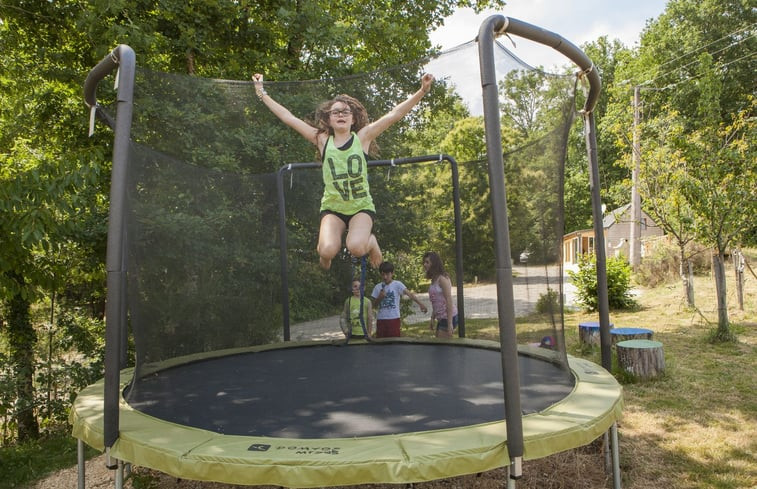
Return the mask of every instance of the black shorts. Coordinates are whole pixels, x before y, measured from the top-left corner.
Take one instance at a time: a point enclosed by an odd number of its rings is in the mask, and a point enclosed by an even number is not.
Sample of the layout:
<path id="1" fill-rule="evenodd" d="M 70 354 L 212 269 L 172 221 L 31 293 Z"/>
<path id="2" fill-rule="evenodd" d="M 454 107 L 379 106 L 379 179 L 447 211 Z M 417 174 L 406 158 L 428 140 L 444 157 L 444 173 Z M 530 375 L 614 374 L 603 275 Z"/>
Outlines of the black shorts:
<path id="1" fill-rule="evenodd" d="M 344 222 L 347 227 L 349 227 L 349 222 L 352 217 L 360 213 L 364 213 L 370 216 L 373 223 L 375 223 L 375 219 L 376 215 L 374 211 L 368 210 L 361 210 L 356 213 L 352 215 L 348 215 L 333 211 L 329 210 L 323 210 L 320 212 L 320 216 L 319 220 L 322 220 L 325 215 L 332 214 L 340 218 Z"/>

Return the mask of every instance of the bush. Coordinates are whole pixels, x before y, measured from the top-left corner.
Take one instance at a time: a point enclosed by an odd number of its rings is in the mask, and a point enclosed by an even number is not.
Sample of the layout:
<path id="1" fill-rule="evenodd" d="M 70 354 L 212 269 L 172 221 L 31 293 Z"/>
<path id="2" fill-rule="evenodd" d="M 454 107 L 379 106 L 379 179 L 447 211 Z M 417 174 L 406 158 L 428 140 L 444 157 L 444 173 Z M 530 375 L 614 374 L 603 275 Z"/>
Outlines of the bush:
<path id="1" fill-rule="evenodd" d="M 656 287 L 662 284 L 680 281 L 680 249 L 669 240 L 663 239 L 656 242 L 648 253 L 643 257 L 634 277 L 638 283 L 647 287 Z M 686 253 L 693 265 L 694 273 L 708 273 L 710 266 L 711 254 L 707 248 L 695 243 L 689 243 L 686 248 Z"/>
<path id="2" fill-rule="evenodd" d="M 556 312 L 560 310 L 560 305 L 559 296 L 558 292 L 553 289 L 549 288 L 546 294 L 540 294 L 539 298 L 536 304 L 536 311 L 541 314 L 551 314 Z"/>
<path id="3" fill-rule="evenodd" d="M 632 309 L 639 306 L 631 294 L 631 269 L 624 257 L 611 257 L 606 260 L 609 309 Z M 579 271 L 567 271 L 577 290 L 577 300 L 589 313 L 598 310 L 598 299 L 595 254 L 579 258 Z"/>

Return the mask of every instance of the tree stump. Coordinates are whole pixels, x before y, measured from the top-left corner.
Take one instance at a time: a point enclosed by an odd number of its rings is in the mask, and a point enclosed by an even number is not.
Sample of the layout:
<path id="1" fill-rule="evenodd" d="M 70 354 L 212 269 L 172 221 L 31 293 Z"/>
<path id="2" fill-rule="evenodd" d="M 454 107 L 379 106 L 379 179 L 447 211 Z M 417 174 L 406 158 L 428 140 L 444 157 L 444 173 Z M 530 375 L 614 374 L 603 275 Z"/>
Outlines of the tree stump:
<path id="1" fill-rule="evenodd" d="M 585 345 L 596 346 L 600 345 L 600 324 L 596 321 L 591 321 L 587 322 L 583 322 L 579 323 L 579 338 L 580 344 Z M 610 323 L 610 328 L 612 328 L 614 324 Z"/>
<path id="2" fill-rule="evenodd" d="M 619 342 L 628 340 L 641 339 L 651 340 L 653 335 L 653 331 L 645 328 L 615 328 L 610 331 L 613 345 L 615 345 Z"/>
<path id="3" fill-rule="evenodd" d="M 642 339 L 620 341 L 616 345 L 618 362 L 621 368 L 626 372 L 637 378 L 644 380 L 652 379 L 663 373 L 665 369 L 665 364 L 663 346 L 661 342 Z"/>

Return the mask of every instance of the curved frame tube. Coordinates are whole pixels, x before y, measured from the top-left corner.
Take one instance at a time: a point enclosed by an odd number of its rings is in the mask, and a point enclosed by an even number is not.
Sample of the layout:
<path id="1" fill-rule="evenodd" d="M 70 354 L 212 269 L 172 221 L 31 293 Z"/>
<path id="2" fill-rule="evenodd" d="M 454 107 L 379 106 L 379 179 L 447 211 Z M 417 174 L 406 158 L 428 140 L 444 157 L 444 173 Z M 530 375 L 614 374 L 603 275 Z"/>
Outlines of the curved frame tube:
<path id="1" fill-rule="evenodd" d="M 105 381 L 103 422 L 105 448 L 111 448 L 119 437 L 119 387 L 120 369 L 124 367 L 126 343 L 126 250 L 125 216 L 127 177 L 133 107 L 133 94 L 136 66 L 136 56 L 131 47 L 122 44 L 118 46 L 89 72 L 84 85 L 84 98 L 87 105 L 114 130 L 114 143 L 112 165 L 106 263 L 107 285 L 106 312 Z M 98 83 L 117 68 L 117 80 L 118 84 L 116 118 L 112 119 L 97 105 L 96 92 Z"/>
<path id="2" fill-rule="evenodd" d="M 523 436 L 520 409 L 518 371 L 516 359 L 517 343 L 515 328 L 512 271 L 510 260 L 510 246 L 499 113 L 499 105 L 493 46 L 495 36 L 510 33 L 549 46 L 566 56 L 583 71 L 579 74 L 586 77 L 590 87 L 583 110 L 586 143 L 589 163 L 597 265 L 598 299 L 602 353 L 602 366 L 609 371 L 611 367 L 611 345 L 607 288 L 605 248 L 598 180 L 598 168 L 595 126 L 593 112 L 601 90 L 601 81 L 593 62 L 576 46 L 557 34 L 519 20 L 499 15 L 493 15 L 486 19 L 480 27 L 478 36 L 481 79 L 490 181 L 497 269 L 497 284 L 501 347 L 507 421 L 507 440 L 510 459 L 510 477 L 516 479 L 522 476 L 521 462 L 523 453 Z"/>

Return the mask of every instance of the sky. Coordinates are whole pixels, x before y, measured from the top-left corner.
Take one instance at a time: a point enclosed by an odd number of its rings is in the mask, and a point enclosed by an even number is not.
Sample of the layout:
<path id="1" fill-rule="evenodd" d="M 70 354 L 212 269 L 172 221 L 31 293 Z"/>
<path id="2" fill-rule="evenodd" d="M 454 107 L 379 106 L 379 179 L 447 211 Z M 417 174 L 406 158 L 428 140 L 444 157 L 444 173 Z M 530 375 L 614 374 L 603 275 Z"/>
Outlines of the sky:
<path id="1" fill-rule="evenodd" d="M 648 20 L 656 18 L 664 11 L 667 0 L 509 0 L 506 7 L 476 14 L 469 8 L 459 9 L 444 21 L 444 25 L 430 34 L 433 45 L 440 45 L 444 50 L 474 39 L 483 21 L 493 14 L 499 14 L 519 20 L 558 34 L 577 46 L 589 41 L 593 41 L 606 35 L 610 40 L 617 39 L 630 49 L 638 44 L 639 37 Z M 563 55 L 552 49 L 513 35 L 515 46 L 505 37 L 498 38 L 501 43 L 529 65 L 550 68 L 570 63 Z"/>

